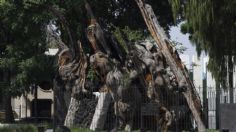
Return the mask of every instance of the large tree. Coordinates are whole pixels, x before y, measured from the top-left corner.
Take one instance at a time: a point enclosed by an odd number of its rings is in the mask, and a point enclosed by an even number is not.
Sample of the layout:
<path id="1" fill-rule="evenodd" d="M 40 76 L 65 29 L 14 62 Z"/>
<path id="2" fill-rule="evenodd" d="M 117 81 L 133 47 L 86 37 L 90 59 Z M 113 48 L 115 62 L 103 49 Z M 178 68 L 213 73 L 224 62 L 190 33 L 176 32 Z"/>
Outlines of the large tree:
<path id="1" fill-rule="evenodd" d="M 15 84 L 20 84 L 28 89 L 28 86 L 37 84 L 42 81 L 41 68 L 46 65 L 44 60 L 45 56 L 43 55 L 46 45 L 46 26 L 51 22 L 53 22 L 55 27 L 57 27 L 58 31 L 56 35 L 59 47 L 64 45 L 63 54 L 68 60 L 59 61 L 59 69 L 58 77 L 61 82 L 62 80 L 61 87 L 70 87 L 68 91 L 72 93 L 71 101 L 77 101 L 73 98 L 77 97 L 73 90 L 73 87 L 80 87 L 81 83 L 77 85 L 77 79 L 84 78 L 84 74 L 80 76 L 83 71 L 79 73 L 77 68 L 81 66 L 83 70 L 87 68 L 85 65 L 81 65 L 81 62 L 85 64 L 85 59 L 81 61 L 85 54 L 94 52 L 91 47 L 86 35 L 87 35 L 87 28 L 91 23 L 94 18 L 90 15 L 87 15 L 88 11 L 85 7 L 85 0 L 71 0 L 67 1 L 63 0 L 28 0 L 14 1 L 9 0 L 1 3 L 1 25 L 3 26 L 1 33 L 6 36 L 1 43 L 3 52 L 2 66 L 5 72 L 8 68 L 13 67 L 13 72 L 11 69 L 11 77 L 14 78 L 7 81 L 17 82 L 10 86 L 19 86 Z M 93 10 L 95 11 L 96 21 L 99 22 L 104 32 L 112 30 L 117 40 L 127 43 L 127 41 L 134 41 L 139 39 L 143 36 L 148 34 L 147 29 L 140 13 L 137 13 L 139 10 L 134 0 L 107 0 L 101 1 L 93 0 L 89 2 Z M 174 23 L 170 6 L 167 1 L 159 0 L 151 0 L 147 1 L 152 5 L 157 14 L 161 24 L 166 30 L 167 33 L 170 26 Z M 65 68 L 62 72 L 69 76 L 73 85 L 63 85 L 68 82 L 63 82 L 63 76 L 60 76 L 60 70 Z M 81 47 L 77 42 L 79 40 L 81 41 L 83 49 Z M 116 56 L 115 52 L 113 52 L 112 57 Z M 17 87 L 11 87 L 16 91 Z M 71 76 L 73 72 L 77 74 Z M 132 35 L 135 32 L 137 36 Z M 71 109 L 72 112 L 77 109 Z"/>
<path id="2" fill-rule="evenodd" d="M 197 49 L 199 56 L 203 50 L 209 55 L 208 69 L 209 69 L 216 81 L 216 127 L 219 128 L 219 123 L 218 119 L 219 113 L 218 114 L 220 95 L 220 88 L 223 88 L 229 90 L 230 103 L 234 103 L 234 78 L 233 73 L 236 62 L 235 54 L 236 52 L 236 40 L 234 36 L 236 35 L 236 19 L 235 21 L 236 13 L 236 5 L 235 0 L 225 0 L 221 1 L 215 0 L 188 0 L 184 1 L 180 0 L 171 0 L 172 8 L 175 15 L 173 16 L 177 19 L 183 17 L 187 20 L 185 22 L 182 26 L 181 29 L 183 33 L 190 33 L 190 39 Z M 206 93 L 202 96 L 206 97 Z M 206 91 L 206 89 L 203 90 Z"/>
<path id="3" fill-rule="evenodd" d="M 224 86 L 228 86 L 232 88 L 232 75 L 233 67 L 235 64 L 235 55 L 236 47 L 235 43 L 236 43 L 235 39 L 236 31 L 235 23 L 236 11 L 235 9 L 236 5 L 234 0 L 227 0 L 222 1 L 214 0 L 203 0 L 199 1 L 195 0 L 189 0 L 185 1 L 177 0 L 171 0 L 172 8 L 174 12 L 176 19 L 183 17 L 187 20 L 185 22 L 182 26 L 182 33 L 190 33 L 190 39 L 196 46 L 197 50 L 199 54 L 204 50 L 210 56 L 209 61 L 208 68 L 216 79 L 218 81 Z M 226 79 L 228 74 L 230 78 Z"/>
<path id="4" fill-rule="evenodd" d="M 48 82 L 52 81 L 54 71 L 52 58 L 51 58 L 43 53 L 46 51 L 46 24 L 48 21 L 48 16 L 49 15 L 37 12 L 31 14 L 31 10 L 24 6 L 21 2 L 13 1 L 5 1 L 0 3 L 0 23 L 1 27 L 0 34 L 1 38 L 0 39 L 0 69 L 3 74 L 3 80 L 7 85 L 0 90 L 5 92 L 4 96 L 6 100 L 5 106 L 6 112 L 6 122 L 10 122 L 13 121 L 12 111 L 11 104 L 11 97 L 19 96 L 28 92 L 32 90 L 32 86 L 36 86 L 40 85 L 44 82 Z"/>

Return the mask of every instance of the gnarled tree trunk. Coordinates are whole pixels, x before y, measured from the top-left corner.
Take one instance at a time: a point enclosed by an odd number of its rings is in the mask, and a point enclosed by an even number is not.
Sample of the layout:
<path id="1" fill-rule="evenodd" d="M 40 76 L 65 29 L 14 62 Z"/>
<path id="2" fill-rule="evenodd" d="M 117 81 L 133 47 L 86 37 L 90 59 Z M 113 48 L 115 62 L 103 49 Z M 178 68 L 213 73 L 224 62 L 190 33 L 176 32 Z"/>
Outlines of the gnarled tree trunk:
<path id="1" fill-rule="evenodd" d="M 102 85 L 106 87 L 106 92 L 101 92 L 100 95 L 90 128 L 95 131 L 103 129 L 110 103 L 112 99 L 115 101 L 116 107 L 114 106 L 116 116 L 122 118 L 129 127 L 129 132 L 132 128 L 132 121 L 134 114 L 129 115 L 126 113 L 134 113 L 135 110 L 138 110 L 142 103 L 150 103 L 154 101 L 160 110 L 158 121 L 161 126 L 163 131 L 167 131 L 172 124 L 174 115 L 170 112 L 172 107 L 178 108 L 172 104 L 179 106 L 179 100 L 170 101 L 171 95 L 180 96 L 178 95 L 184 96 L 198 124 L 199 131 L 203 131 L 205 128 L 201 121 L 200 115 L 201 109 L 200 101 L 194 88 L 188 77 L 184 67 L 181 62 L 177 53 L 173 49 L 164 33 L 160 27 L 152 10 L 151 7 L 145 4 L 140 0 L 136 0 L 142 12 L 144 18 L 152 35 L 157 42 L 159 49 L 151 44 L 150 49 L 145 42 L 145 44 L 136 44 L 129 49 L 125 55 L 121 52 L 118 45 L 108 43 L 106 34 L 96 20 L 88 3 L 86 3 L 86 11 L 87 11 L 90 24 L 87 29 L 87 37 L 95 54 L 90 57 L 90 64 L 99 77 Z M 60 41 L 59 46 L 61 45 L 58 64 L 59 66 L 59 75 L 65 86 L 65 89 L 71 93 L 67 114 L 65 118 L 64 125 L 70 127 L 74 125 L 76 116 L 76 112 L 80 109 L 81 103 L 81 93 L 86 93 L 87 91 L 84 86 L 86 76 L 87 60 L 80 44 L 79 47 L 79 57 L 73 57 L 72 51 Z M 165 59 L 175 75 L 168 75 L 167 67 L 165 63 Z M 183 88 L 183 94 L 177 94 L 182 90 L 172 88 L 174 87 Z M 143 99 L 136 100 L 138 96 Z M 186 102 L 180 105 L 186 106 Z M 117 57 L 113 57 L 115 53 Z M 177 80 L 172 78 L 177 78 Z"/>
<path id="2" fill-rule="evenodd" d="M 71 98 L 70 105 L 69 105 L 67 114 L 65 120 L 64 125 L 68 127 L 72 127 L 75 123 L 75 118 L 76 112 L 79 108 L 80 101 L 78 97 L 82 95 L 82 93 L 87 93 L 87 90 L 85 90 L 85 83 L 86 75 L 87 63 L 87 59 L 83 51 L 82 46 L 80 42 L 78 42 L 79 51 L 80 57 L 78 62 L 77 63 L 75 59 L 74 62 L 68 64 L 66 65 L 70 65 L 68 70 L 70 71 L 70 79 L 74 80 L 76 81 L 72 81 Z M 63 73 L 65 71 L 62 71 L 62 72 Z M 62 70 L 64 69 L 60 69 Z"/>
<path id="3" fill-rule="evenodd" d="M 87 64 L 87 58 L 84 53 L 81 43 L 78 40 L 78 46 L 77 44 L 75 49 L 71 49 L 66 45 L 62 42 L 61 38 L 51 29 L 52 30 L 50 35 L 55 39 L 59 48 L 58 59 L 58 74 L 54 80 L 54 86 L 55 96 L 56 106 L 55 111 L 56 109 L 56 114 L 61 114 L 56 116 L 55 120 L 55 124 L 59 125 L 63 125 L 63 124 L 68 127 L 71 127 L 75 125 L 75 121 L 76 113 L 79 108 L 80 101 L 79 96 L 83 93 L 87 93 L 87 91 L 84 86 L 86 78 Z M 79 56 L 74 56 L 74 55 L 78 55 Z M 69 93 L 69 97 L 67 96 Z M 70 47 L 73 48 L 75 47 Z M 79 50 L 74 50 L 77 49 Z"/>

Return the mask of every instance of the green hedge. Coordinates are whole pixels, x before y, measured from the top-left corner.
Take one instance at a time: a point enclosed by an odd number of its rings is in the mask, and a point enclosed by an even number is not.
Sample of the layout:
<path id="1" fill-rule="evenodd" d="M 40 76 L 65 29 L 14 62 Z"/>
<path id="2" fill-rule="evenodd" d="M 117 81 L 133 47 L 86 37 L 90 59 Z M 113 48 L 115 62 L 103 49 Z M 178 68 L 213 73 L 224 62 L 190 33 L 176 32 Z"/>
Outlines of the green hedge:
<path id="1" fill-rule="evenodd" d="M 10 125 L 6 126 L 0 127 L 0 132 L 38 132 L 37 128 L 35 126 L 31 125 Z"/>

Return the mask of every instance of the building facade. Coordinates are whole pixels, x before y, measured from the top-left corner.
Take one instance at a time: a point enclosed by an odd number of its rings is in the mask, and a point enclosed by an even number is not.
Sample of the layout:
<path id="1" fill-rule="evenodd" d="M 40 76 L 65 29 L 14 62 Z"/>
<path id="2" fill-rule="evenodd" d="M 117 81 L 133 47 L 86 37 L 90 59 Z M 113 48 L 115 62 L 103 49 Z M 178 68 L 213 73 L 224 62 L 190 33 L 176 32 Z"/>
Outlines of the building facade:
<path id="1" fill-rule="evenodd" d="M 35 101 L 35 95 L 34 93 L 30 93 L 24 96 L 22 95 L 21 97 L 13 98 L 12 99 L 12 107 L 16 115 L 16 118 L 19 119 L 32 117 L 45 118 L 52 118 L 53 113 L 54 109 L 53 104 L 53 93 L 52 89 L 48 90 L 45 90 L 39 87 L 37 89 L 37 101 Z"/>

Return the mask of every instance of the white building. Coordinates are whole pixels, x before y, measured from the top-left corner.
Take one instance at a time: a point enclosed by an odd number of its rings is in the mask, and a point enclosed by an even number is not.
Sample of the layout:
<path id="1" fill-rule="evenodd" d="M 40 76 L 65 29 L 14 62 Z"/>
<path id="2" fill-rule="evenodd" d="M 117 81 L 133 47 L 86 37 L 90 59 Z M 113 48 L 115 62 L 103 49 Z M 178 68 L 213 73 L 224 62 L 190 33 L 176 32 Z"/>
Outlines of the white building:
<path id="1" fill-rule="evenodd" d="M 209 58 L 206 56 L 197 57 L 196 55 L 194 56 L 182 55 L 180 56 L 182 60 L 188 66 L 186 66 L 189 70 L 193 72 L 193 82 L 199 94 L 200 98 L 203 104 L 203 80 L 206 79 L 206 84 L 208 111 L 208 122 L 209 128 L 213 128 L 212 129 L 216 128 L 216 87 L 216 83 L 211 73 L 207 69 L 207 65 Z M 229 90 L 225 90 L 221 89 L 220 92 L 220 103 L 229 103 Z M 236 92 L 234 92 L 234 104 L 236 101 Z M 234 78 L 234 84 L 233 85 L 235 89 L 236 82 Z M 234 77 L 235 79 L 236 77 L 236 73 L 234 69 Z"/>
<path id="2" fill-rule="evenodd" d="M 36 94 L 37 93 L 36 98 L 37 96 L 36 106 L 35 103 L 35 97 L 34 93 L 28 93 L 27 95 L 15 98 L 12 98 L 12 106 L 13 110 L 15 113 L 16 119 L 28 118 L 29 117 L 34 117 L 36 116 L 40 118 L 52 118 L 52 116 L 54 112 L 53 106 L 54 102 L 54 98 L 53 91 L 52 89 L 46 90 L 45 90 L 38 86 Z M 49 50 L 45 52 L 46 55 L 50 55 L 53 56 L 57 54 L 58 50 L 59 49 L 47 49 Z M 36 107 L 36 112 L 35 110 Z M 36 113 L 38 114 L 35 114 Z"/>
<path id="3" fill-rule="evenodd" d="M 34 115 L 35 109 L 34 111 L 35 107 L 34 101 L 35 102 L 34 98 L 34 94 L 30 93 L 25 96 L 23 96 L 15 98 L 12 99 L 12 107 L 14 112 L 15 110 L 16 118 L 18 119 L 30 117 L 35 117 L 35 113 Z M 53 101 L 53 93 L 52 89 L 48 90 L 43 90 L 42 88 L 38 87 L 37 92 L 37 115 L 38 117 L 47 118 L 51 118 L 53 114 Z"/>

